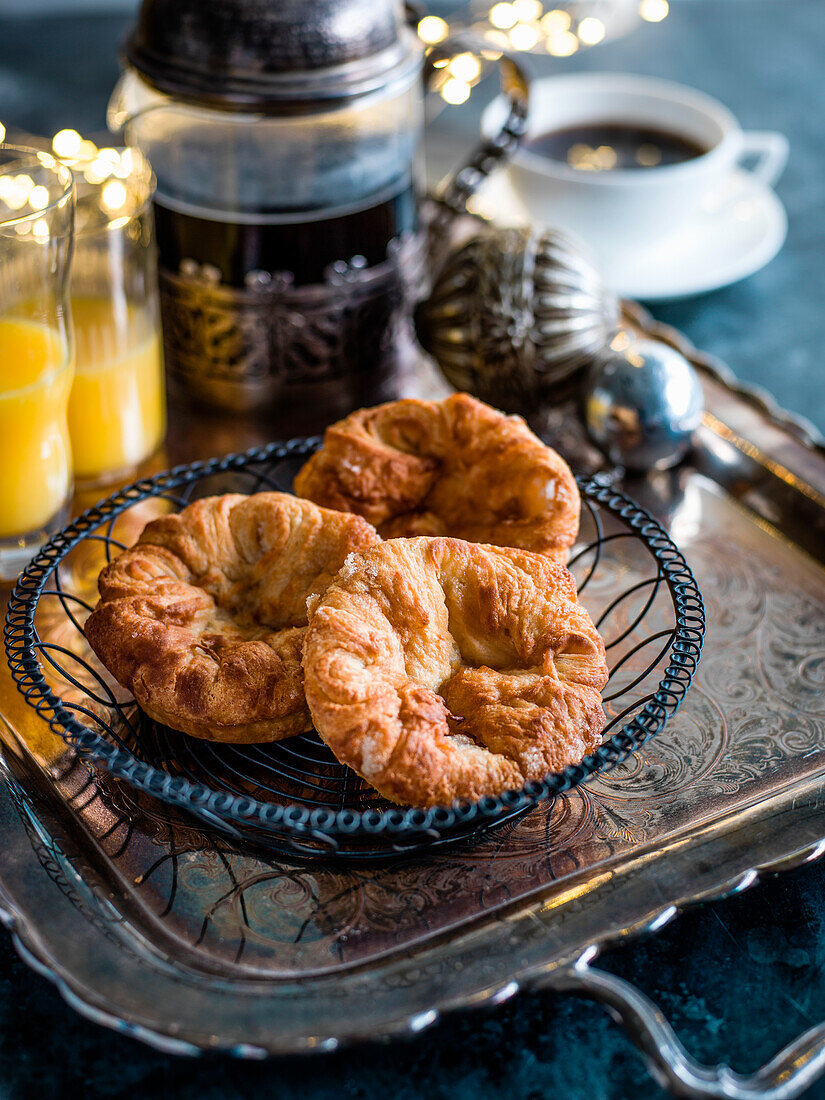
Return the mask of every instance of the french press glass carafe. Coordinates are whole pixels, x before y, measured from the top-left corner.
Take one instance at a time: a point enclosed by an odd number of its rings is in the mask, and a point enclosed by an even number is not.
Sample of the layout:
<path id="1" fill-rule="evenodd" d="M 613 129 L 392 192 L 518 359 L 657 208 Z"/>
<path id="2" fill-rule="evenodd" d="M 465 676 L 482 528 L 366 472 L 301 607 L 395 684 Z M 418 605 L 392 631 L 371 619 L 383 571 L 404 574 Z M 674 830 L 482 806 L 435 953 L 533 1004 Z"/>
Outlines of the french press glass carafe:
<path id="1" fill-rule="evenodd" d="M 423 47 L 396 0 L 144 0 L 124 53 L 125 70 L 110 102 L 109 123 L 148 156 L 157 177 L 155 214 L 160 266 L 161 304 L 167 372 L 175 388 L 212 405 L 234 409 L 310 410 L 318 426 L 354 407 L 392 397 L 398 332 L 423 284 L 423 251 L 419 222 L 416 171 L 423 116 Z M 525 113 L 526 88 L 515 67 L 505 70 L 514 110 L 501 137 L 484 148 L 445 190 L 444 201 L 457 209 L 485 172 L 517 141 Z"/>

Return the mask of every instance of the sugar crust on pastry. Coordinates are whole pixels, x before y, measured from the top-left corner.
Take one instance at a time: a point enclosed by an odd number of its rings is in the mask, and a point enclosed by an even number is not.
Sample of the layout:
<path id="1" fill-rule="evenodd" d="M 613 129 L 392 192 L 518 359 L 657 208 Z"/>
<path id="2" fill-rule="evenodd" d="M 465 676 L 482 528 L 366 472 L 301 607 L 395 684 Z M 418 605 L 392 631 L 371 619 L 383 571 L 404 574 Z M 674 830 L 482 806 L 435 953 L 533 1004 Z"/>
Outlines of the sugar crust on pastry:
<path id="1" fill-rule="evenodd" d="M 84 627 L 87 638 L 97 656 L 149 716 L 176 729 L 209 740 L 245 743 L 274 741 L 311 728 L 304 695 L 301 651 L 306 625 L 307 597 L 318 597 L 350 553 L 381 541 L 373 528 L 361 517 L 330 511 L 286 493 L 264 492 L 251 495 L 230 494 L 198 500 L 179 513 L 150 521 L 136 544 L 104 569 L 99 579 L 100 601 Z"/>
<path id="2" fill-rule="evenodd" d="M 608 678 L 603 641 L 577 597 L 575 582 L 566 569 L 545 557 L 523 550 L 474 544 L 448 538 L 423 537 L 388 541 L 351 555 L 323 596 L 312 605 L 304 645 L 305 691 L 315 727 L 334 754 L 393 802 L 423 807 L 497 794 L 579 761 L 597 747 L 605 721 L 600 693 Z"/>
<path id="3" fill-rule="evenodd" d="M 323 447 L 307 461 L 294 480 L 295 492 L 324 506 L 362 515 L 378 529 L 383 538 L 423 535 L 448 535 L 469 541 L 525 548 L 565 563 L 579 528 L 580 498 L 574 477 L 564 460 L 535 436 L 520 417 L 506 415 L 466 394 L 454 394 L 439 403 L 407 399 L 356 411 L 326 430 Z"/>

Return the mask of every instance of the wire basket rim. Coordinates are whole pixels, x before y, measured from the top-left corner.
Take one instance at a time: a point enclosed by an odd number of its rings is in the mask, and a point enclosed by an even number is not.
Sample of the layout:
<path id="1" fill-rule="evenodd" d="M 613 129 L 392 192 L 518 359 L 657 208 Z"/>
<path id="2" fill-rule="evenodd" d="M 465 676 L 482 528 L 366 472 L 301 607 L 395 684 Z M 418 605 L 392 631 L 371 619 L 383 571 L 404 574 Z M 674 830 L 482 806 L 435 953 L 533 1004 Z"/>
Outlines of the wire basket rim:
<path id="1" fill-rule="evenodd" d="M 640 536 L 657 564 L 674 606 L 676 622 L 667 651 L 668 662 L 658 686 L 635 716 L 580 762 L 514 789 L 476 800 L 456 799 L 451 804 L 423 809 L 396 807 L 385 809 L 311 809 L 296 802 L 281 804 L 216 790 L 203 783 L 171 775 L 107 740 L 104 735 L 77 720 L 50 688 L 34 647 L 36 610 L 47 579 L 64 558 L 87 534 L 142 500 L 215 474 L 239 470 L 267 461 L 307 456 L 319 446 L 321 438 L 314 436 L 273 443 L 218 458 L 173 467 L 150 478 L 138 479 L 85 511 L 46 543 L 18 578 L 9 602 L 4 634 L 7 659 L 18 690 L 55 733 L 81 755 L 136 788 L 240 837 L 246 836 L 232 825 L 282 829 L 288 836 L 322 842 L 339 838 L 423 835 L 438 841 L 447 830 L 508 818 L 576 786 L 595 773 L 617 765 L 662 728 L 679 707 L 693 679 L 700 658 L 705 630 L 705 613 L 702 597 L 690 566 L 654 516 L 598 475 L 582 475 L 575 479 L 584 497 L 606 508 Z"/>

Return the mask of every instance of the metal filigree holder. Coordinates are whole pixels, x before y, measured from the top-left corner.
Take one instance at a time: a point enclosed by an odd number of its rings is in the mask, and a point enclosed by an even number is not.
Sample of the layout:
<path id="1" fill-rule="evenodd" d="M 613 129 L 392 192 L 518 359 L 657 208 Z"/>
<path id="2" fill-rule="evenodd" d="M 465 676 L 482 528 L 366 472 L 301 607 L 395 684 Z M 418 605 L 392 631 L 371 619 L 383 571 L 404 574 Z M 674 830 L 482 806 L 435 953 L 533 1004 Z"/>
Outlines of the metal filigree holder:
<path id="1" fill-rule="evenodd" d="M 602 745 L 581 764 L 504 794 L 427 810 L 393 808 L 337 760 L 313 733 L 266 746 L 218 745 L 187 737 L 149 720 L 111 679 L 86 645 L 81 624 L 93 605 L 95 572 L 123 547 L 123 522 L 136 526 L 152 512 L 182 508 L 193 498 L 229 490 L 289 489 L 296 463 L 317 448 L 318 440 L 297 440 L 207 463 L 180 468 L 125 489 L 84 514 L 47 545 L 21 577 L 10 603 L 6 632 L 7 651 L 14 678 L 30 704 L 85 760 L 238 840 L 249 840 L 288 855 L 373 859 L 422 850 L 472 836 L 487 827 L 503 823 L 621 761 L 659 730 L 680 704 L 696 670 L 704 632 L 704 610 L 699 590 L 683 557 L 651 515 L 597 478 L 580 478 L 585 517 L 583 531 L 570 563 L 580 590 L 606 640 L 611 676 L 604 698 L 609 716 Z M 66 613 L 70 627 L 64 644 L 43 636 L 40 625 L 55 613 Z M 620 575 L 626 564 L 627 582 L 620 588 L 602 569 L 609 551 Z"/>
<path id="2" fill-rule="evenodd" d="M 177 273 L 160 268 L 161 307 L 164 320 L 164 349 L 167 372 L 173 386 L 209 402 L 237 410 L 266 407 L 280 397 L 296 408 L 306 401 L 323 404 L 331 420 L 359 404 L 390 398 L 391 366 L 402 318 L 424 281 L 422 247 L 418 236 L 409 234 L 390 242 L 385 262 L 369 267 L 361 256 L 331 264 L 321 285 L 295 286 L 290 272 L 251 271 L 243 289 L 221 283 L 218 269 L 186 260 Z"/>

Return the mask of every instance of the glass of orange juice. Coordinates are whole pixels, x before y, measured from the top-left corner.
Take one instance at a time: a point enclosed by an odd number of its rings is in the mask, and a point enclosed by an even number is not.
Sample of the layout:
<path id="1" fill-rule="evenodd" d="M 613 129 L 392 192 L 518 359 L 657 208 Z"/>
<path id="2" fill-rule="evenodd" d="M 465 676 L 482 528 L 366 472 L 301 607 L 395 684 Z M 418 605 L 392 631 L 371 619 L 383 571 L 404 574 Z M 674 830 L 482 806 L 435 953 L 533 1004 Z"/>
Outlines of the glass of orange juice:
<path id="1" fill-rule="evenodd" d="M 44 541 L 66 521 L 72 486 L 72 462 L 67 423 L 67 407 L 72 375 L 72 338 L 68 297 L 68 280 L 72 246 L 74 207 L 74 185 L 71 171 L 47 153 L 0 144 L 0 580 L 12 580 Z"/>
<path id="2" fill-rule="evenodd" d="M 159 446 L 165 434 L 165 389 L 158 312 L 157 278 L 151 203 L 154 181 L 151 169 L 137 150 L 93 148 L 93 157 L 70 161 L 76 179 L 77 193 L 74 252 L 71 280 L 71 301 L 75 346 L 75 369 L 68 410 L 68 419 L 76 482 L 87 487 L 129 477 Z"/>

